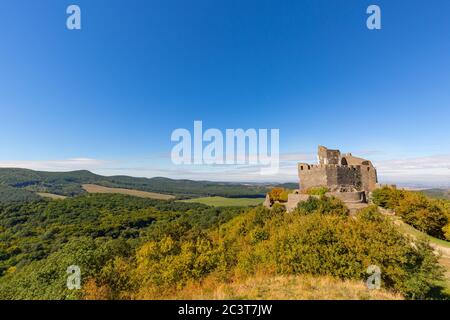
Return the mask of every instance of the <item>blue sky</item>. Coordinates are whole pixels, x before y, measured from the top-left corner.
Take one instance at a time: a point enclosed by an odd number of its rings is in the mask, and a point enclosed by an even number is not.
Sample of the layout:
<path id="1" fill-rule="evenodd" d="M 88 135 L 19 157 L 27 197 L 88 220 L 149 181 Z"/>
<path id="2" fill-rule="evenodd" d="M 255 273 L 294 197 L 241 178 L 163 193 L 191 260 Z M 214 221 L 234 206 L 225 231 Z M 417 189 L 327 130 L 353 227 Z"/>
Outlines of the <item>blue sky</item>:
<path id="1" fill-rule="evenodd" d="M 381 181 L 417 182 L 444 185 L 450 184 L 450 2 L 446 0 L 349 1 L 345 0 L 272 1 L 256 0 L 133 0 L 129 1 L 43 0 L 1 0 L 0 8 L 0 166 L 17 166 L 48 170 L 88 169 L 99 173 L 223 180 L 259 180 L 246 168 L 173 167 L 168 156 L 174 144 L 169 137 L 175 128 L 192 129 L 194 120 L 202 120 L 205 128 L 279 128 L 283 173 L 268 180 L 296 180 L 295 161 L 313 159 L 318 143 L 372 159 L 379 169 Z M 371 31 L 366 28 L 366 8 L 371 4 L 380 5 L 382 12 L 382 30 Z M 81 7 L 82 30 L 70 31 L 66 28 L 66 9 L 72 3 Z"/>

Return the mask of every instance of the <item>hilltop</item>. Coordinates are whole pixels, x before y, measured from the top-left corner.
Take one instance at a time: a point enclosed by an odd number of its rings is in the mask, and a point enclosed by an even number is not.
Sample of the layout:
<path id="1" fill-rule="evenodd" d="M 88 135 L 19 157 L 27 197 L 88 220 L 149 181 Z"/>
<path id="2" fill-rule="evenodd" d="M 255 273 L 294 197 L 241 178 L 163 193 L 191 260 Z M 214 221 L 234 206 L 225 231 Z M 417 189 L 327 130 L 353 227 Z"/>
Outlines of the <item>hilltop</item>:
<path id="1" fill-rule="evenodd" d="M 390 219 L 380 214 L 375 207 L 366 208 L 354 216 L 349 216 L 346 206 L 336 198 L 312 198 L 298 206 L 294 212 L 288 213 L 279 206 L 270 210 L 261 206 L 252 208 L 216 208 L 196 203 L 149 199 L 113 194 L 87 194 L 58 201 L 44 200 L 32 203 L 0 204 L 0 230 L 3 240 L 0 244 L 0 299 L 177 299 L 181 298 L 286 299 L 358 299 L 439 298 L 434 292 L 443 292 L 438 283 L 444 280 L 442 272 L 432 248 L 423 240 L 406 237 Z M 368 265 L 377 265 L 382 271 L 382 291 L 372 292 L 365 285 Z M 78 265 L 82 271 L 82 290 L 74 291 L 67 288 L 67 268 L 71 265 Z"/>

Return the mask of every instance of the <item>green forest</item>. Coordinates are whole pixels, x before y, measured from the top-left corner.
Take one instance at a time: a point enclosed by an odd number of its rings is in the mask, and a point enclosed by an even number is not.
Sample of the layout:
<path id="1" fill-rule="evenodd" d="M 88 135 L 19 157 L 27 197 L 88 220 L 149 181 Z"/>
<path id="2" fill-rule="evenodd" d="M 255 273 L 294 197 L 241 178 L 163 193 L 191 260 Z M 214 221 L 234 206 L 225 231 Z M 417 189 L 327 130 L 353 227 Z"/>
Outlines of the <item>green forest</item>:
<path id="1" fill-rule="evenodd" d="M 31 201 L 37 200 L 39 197 L 35 192 L 43 192 L 66 196 L 76 196 L 86 193 L 81 184 L 95 184 L 106 187 L 131 189 L 173 195 L 180 199 L 185 198 L 212 196 L 219 196 L 233 198 L 239 198 L 264 197 L 265 195 L 272 186 L 261 184 L 244 184 L 204 181 L 182 180 L 176 180 L 162 177 L 148 178 L 139 178 L 127 176 L 101 176 L 85 170 L 74 171 L 70 172 L 48 172 L 17 168 L 0 168 L 0 202 Z M 282 187 L 295 187 L 297 184 L 281 184 Z"/>
<path id="2" fill-rule="evenodd" d="M 374 265 L 380 266 L 383 290 L 406 299 L 446 299 L 448 292 L 443 284 L 445 270 L 427 240 L 403 234 L 390 218 L 380 213 L 379 207 L 396 208 L 405 222 L 430 235 L 446 239 L 449 214 L 449 201 L 430 199 L 421 194 L 385 188 L 374 194 L 374 205 L 361 210 L 354 216 L 350 216 L 347 207 L 337 199 L 323 196 L 300 203 L 295 212 L 287 213 L 282 205 L 276 205 L 270 210 L 263 207 L 215 207 L 194 203 L 146 199 L 114 194 L 86 194 L 61 200 L 40 199 L 28 202 L 3 203 L 0 208 L 0 299 L 175 299 L 196 294 L 220 285 L 239 284 L 262 274 L 265 279 L 288 279 L 301 276 L 327 277 L 341 281 L 364 281 L 367 277 L 367 266 Z M 80 266 L 81 274 L 81 290 L 70 290 L 67 286 L 67 268 L 72 265 Z"/>

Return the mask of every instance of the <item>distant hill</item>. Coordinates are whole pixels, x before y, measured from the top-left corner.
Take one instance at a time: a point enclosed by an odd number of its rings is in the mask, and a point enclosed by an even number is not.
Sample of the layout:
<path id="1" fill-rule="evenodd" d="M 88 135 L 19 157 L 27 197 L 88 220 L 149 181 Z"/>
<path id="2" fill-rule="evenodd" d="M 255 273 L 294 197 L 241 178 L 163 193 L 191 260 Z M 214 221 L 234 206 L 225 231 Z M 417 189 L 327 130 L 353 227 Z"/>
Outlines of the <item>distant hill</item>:
<path id="1" fill-rule="evenodd" d="M 37 194 L 27 190 L 23 189 L 14 188 L 6 185 L 0 185 L 0 202 L 18 202 L 36 200 L 40 198 Z"/>
<path id="2" fill-rule="evenodd" d="M 86 170 L 73 171 L 69 172 L 48 172 L 17 168 L 0 168 L 0 201 L 12 201 L 33 200 L 38 198 L 37 193 L 49 193 L 64 196 L 74 196 L 82 194 L 86 192 L 81 185 L 86 184 L 95 184 L 101 186 L 113 188 L 121 188 L 152 192 L 173 195 L 179 198 L 186 198 L 210 196 L 219 196 L 231 198 L 250 197 L 264 197 L 267 191 L 274 186 L 280 186 L 294 188 L 296 184 L 271 185 L 265 184 L 245 184 L 204 181 L 182 180 L 176 180 L 162 177 L 148 178 L 139 178 L 127 176 L 104 176 L 98 175 Z"/>
<path id="3" fill-rule="evenodd" d="M 425 190 L 421 190 L 422 193 L 429 197 L 439 199 L 445 199 L 450 200 L 450 190 L 448 189 L 427 189 Z"/>

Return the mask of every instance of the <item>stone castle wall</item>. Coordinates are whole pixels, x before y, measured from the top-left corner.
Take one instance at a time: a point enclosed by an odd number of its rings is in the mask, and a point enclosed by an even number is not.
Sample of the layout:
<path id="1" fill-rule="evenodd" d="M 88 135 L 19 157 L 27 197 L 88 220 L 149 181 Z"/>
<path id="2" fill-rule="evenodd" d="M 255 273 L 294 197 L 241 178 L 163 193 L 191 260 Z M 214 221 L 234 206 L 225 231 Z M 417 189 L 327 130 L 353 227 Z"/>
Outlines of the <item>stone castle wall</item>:
<path id="1" fill-rule="evenodd" d="M 318 154 L 319 164 L 325 165 L 328 164 L 340 164 L 341 154 L 339 150 L 333 150 L 319 145 L 318 150 Z"/>
<path id="2" fill-rule="evenodd" d="M 303 192 L 309 188 L 320 187 L 327 187 L 331 190 L 325 195 L 335 197 L 340 199 L 348 205 L 351 210 L 356 210 L 366 203 L 370 196 L 370 192 L 377 188 L 377 172 L 371 161 L 353 156 L 351 153 L 341 154 L 339 150 L 333 150 L 319 145 L 318 150 L 318 156 L 319 164 L 316 165 L 304 163 L 298 163 L 298 174 L 300 179 L 298 191 L 288 195 L 288 201 L 283 204 L 289 212 L 293 210 L 300 201 L 306 201 L 310 196 Z M 268 195 L 264 204 L 269 209 L 272 205 Z"/>
<path id="3" fill-rule="evenodd" d="M 303 190 L 311 187 L 328 186 L 327 175 L 327 170 L 326 165 L 319 165 L 299 164 L 298 168 L 299 168 L 300 185 L 300 189 Z"/>
<path id="4" fill-rule="evenodd" d="M 355 188 L 356 190 L 360 190 L 362 186 L 361 176 L 361 172 L 360 167 L 352 166 L 328 165 L 326 170 L 327 178 L 327 186 L 334 188 L 338 188 L 341 186 L 349 186 Z"/>
<path id="5" fill-rule="evenodd" d="M 335 197 L 341 200 L 346 203 L 362 203 L 367 201 L 366 196 L 364 191 L 359 191 L 357 192 L 330 192 L 326 193 L 326 196 Z"/>
<path id="6" fill-rule="evenodd" d="M 358 191 L 370 191 L 376 188 L 376 171 L 373 167 L 364 165 L 353 165 L 349 166 L 332 164 L 322 165 L 299 164 L 298 169 L 299 167 L 300 189 L 302 190 L 314 187 L 327 186 L 332 189 L 342 187 L 348 187 L 353 188 Z"/>

